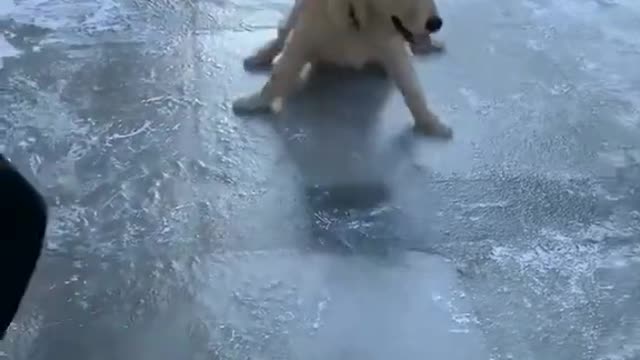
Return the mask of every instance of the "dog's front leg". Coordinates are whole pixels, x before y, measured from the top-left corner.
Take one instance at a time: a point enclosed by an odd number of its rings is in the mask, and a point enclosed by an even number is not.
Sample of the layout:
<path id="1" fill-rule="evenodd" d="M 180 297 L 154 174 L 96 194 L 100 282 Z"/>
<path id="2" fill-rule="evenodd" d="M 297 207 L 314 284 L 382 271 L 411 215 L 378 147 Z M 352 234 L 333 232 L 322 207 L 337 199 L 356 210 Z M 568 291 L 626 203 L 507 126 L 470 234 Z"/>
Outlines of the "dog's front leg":
<path id="1" fill-rule="evenodd" d="M 286 21 L 279 24 L 277 37 L 271 40 L 260 48 L 252 55 L 244 59 L 243 65 L 245 69 L 250 71 L 268 69 L 272 66 L 274 60 L 282 51 L 285 45 L 288 36 L 291 30 L 291 25 L 294 21 L 293 17 L 297 15 L 292 12 L 289 16 Z"/>
<path id="2" fill-rule="evenodd" d="M 301 33 L 292 35 L 289 42 L 285 46 L 282 55 L 275 65 L 268 81 L 264 86 L 261 91 L 238 99 L 233 104 L 233 111 L 237 113 L 245 113 L 268 112 L 272 110 L 272 106 L 275 100 L 281 99 L 284 101 L 299 84 L 300 74 L 308 60 L 308 45 L 305 41 L 305 37 Z"/>
<path id="3" fill-rule="evenodd" d="M 387 72 L 395 82 L 403 96 L 404 100 L 412 114 L 415 122 L 414 127 L 419 130 L 428 135 L 444 138 L 450 138 L 454 135 L 451 128 L 441 122 L 438 117 L 429 108 L 424 94 L 422 90 L 408 52 L 401 39 L 394 39 L 386 45 L 382 52 L 382 61 Z"/>

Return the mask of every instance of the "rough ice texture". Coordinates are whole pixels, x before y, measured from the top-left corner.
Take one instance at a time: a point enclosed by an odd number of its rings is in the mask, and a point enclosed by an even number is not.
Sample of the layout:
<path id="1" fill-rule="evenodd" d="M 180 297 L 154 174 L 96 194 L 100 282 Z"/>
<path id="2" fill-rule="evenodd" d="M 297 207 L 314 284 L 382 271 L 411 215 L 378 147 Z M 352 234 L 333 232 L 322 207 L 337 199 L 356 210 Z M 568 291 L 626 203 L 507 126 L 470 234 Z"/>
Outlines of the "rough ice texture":
<path id="1" fill-rule="evenodd" d="M 412 250 L 441 253 L 460 269 L 460 282 L 473 310 L 458 320 L 479 327 L 494 359 L 637 359 L 639 324 L 637 276 L 640 271 L 640 211 L 640 132 L 639 1 L 452 0 L 441 3 L 447 54 L 414 62 L 431 103 L 456 130 L 456 140 L 445 146 L 406 135 L 409 117 L 399 96 L 376 77 L 316 86 L 280 119 L 245 120 L 232 116 L 227 106 L 230 97 L 260 87 L 265 77 L 244 73 L 241 59 L 275 32 L 274 28 L 254 31 L 259 26 L 276 26 L 278 13 L 291 1 L 122 1 L 21 0 L 12 11 L 17 42 L 34 24 L 52 31 L 36 41 L 42 50 L 6 62 L 0 76 L 0 146 L 44 189 L 53 206 L 47 253 L 24 316 L 19 319 L 5 351 L 16 359 L 38 359 L 21 353 L 32 348 L 52 350 L 51 358 L 106 356 L 121 359 L 193 358 L 192 354 L 171 354 L 177 348 L 240 359 L 262 347 L 285 349 L 291 326 L 325 324 L 314 316 L 325 296 L 307 304 L 294 287 L 270 293 L 255 286 L 263 281 L 231 257 L 245 253 L 247 264 L 257 264 L 260 253 L 275 260 L 289 256 L 297 265 L 295 250 L 317 241 L 323 251 Z M 335 190 L 343 184 L 358 186 L 373 202 L 370 208 L 346 209 L 342 197 L 357 202 L 358 196 L 335 196 Z M 329 200 L 306 197 L 312 182 L 334 192 Z M 228 289 L 229 298 L 207 295 L 206 288 Z M 333 343 L 350 359 L 347 336 Z M 295 323 L 306 307 L 310 323 Z M 245 310 L 225 316 L 222 306 Z M 246 282 L 233 275 L 238 268 L 247 274 Z M 161 342 L 172 348 L 154 353 Z M 192 308 L 193 298 L 209 300 Z M 303 265 L 290 276 L 305 275 Z M 417 291 L 406 286 L 407 298 Z"/>

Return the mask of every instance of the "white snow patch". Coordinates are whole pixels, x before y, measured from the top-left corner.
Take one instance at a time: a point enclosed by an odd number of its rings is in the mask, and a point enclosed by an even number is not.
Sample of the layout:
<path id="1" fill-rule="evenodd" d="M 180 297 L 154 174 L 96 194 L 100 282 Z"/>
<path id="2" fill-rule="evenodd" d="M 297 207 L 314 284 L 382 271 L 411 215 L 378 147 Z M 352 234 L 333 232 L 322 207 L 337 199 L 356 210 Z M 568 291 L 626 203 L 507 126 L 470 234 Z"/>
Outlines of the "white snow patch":
<path id="1" fill-rule="evenodd" d="M 11 45 L 5 38 L 1 33 L 0 35 L 0 57 L 14 57 L 20 55 L 20 51 Z"/>
<path id="2" fill-rule="evenodd" d="M 8 17 L 21 24 L 28 24 L 53 30 L 68 29 L 80 29 L 89 32 L 93 31 L 116 30 L 122 26 L 122 10 L 114 0 L 23 0 L 16 3 L 12 0 L 0 0 L 0 17 Z"/>
<path id="3" fill-rule="evenodd" d="M 579 240 L 582 241 L 587 240 L 595 242 L 602 242 L 610 238 L 627 238 L 635 235 L 631 228 L 623 227 L 610 221 L 606 221 L 598 224 L 593 224 L 586 228 L 582 231 L 577 234 Z"/>
<path id="4" fill-rule="evenodd" d="M 20 56 L 21 52 L 10 44 L 1 33 L 0 35 L 0 69 L 4 68 L 3 67 L 3 58 L 8 57 L 15 57 Z"/>

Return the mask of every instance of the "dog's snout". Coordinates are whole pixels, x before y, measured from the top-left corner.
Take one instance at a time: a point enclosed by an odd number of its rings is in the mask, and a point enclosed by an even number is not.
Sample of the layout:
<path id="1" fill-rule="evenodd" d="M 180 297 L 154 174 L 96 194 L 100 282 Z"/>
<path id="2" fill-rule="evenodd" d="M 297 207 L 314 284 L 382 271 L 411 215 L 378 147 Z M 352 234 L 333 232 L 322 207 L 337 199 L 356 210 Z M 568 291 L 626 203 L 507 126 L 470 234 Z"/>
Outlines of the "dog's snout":
<path id="1" fill-rule="evenodd" d="M 441 17 L 437 16 L 433 16 L 429 18 L 428 18 L 425 25 L 426 30 L 433 33 L 437 32 L 441 29 L 443 25 L 443 21 Z"/>

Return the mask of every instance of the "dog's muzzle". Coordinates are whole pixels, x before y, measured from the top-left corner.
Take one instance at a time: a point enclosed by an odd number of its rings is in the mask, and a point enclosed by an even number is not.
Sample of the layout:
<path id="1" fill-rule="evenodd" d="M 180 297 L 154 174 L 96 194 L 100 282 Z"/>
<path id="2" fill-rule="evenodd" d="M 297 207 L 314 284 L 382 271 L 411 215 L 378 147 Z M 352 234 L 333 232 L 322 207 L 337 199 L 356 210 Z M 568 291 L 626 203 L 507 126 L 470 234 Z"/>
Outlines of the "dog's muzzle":
<path id="1" fill-rule="evenodd" d="M 400 33 L 407 42 L 412 43 L 414 42 L 414 37 L 413 33 L 406 28 L 402 22 L 396 15 L 390 17 L 395 29 Z"/>
<path id="2" fill-rule="evenodd" d="M 400 18 L 394 15 L 390 17 L 395 29 L 400 33 L 407 42 L 413 43 L 414 39 L 414 34 L 409 30 L 405 27 Z M 433 33 L 437 32 L 442 28 L 443 24 L 442 18 L 438 16 L 433 16 L 426 20 L 425 26 L 425 30 L 430 33 Z"/>

